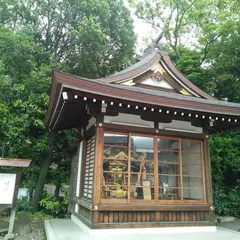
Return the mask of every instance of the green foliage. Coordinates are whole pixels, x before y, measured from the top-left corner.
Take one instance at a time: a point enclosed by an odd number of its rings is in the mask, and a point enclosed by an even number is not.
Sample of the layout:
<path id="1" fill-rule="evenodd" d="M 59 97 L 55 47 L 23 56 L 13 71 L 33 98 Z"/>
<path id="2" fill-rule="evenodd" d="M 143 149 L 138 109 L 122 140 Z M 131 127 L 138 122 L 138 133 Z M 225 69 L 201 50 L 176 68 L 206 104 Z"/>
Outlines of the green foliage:
<path id="1" fill-rule="evenodd" d="M 181 51 L 181 57 L 176 61 L 177 67 L 191 82 L 198 86 L 198 87 L 211 95 L 213 93 L 215 85 L 214 85 L 213 81 L 210 81 L 211 77 L 210 72 L 206 69 L 202 67 L 202 63 L 201 59 L 202 57 L 201 53 L 194 50 L 190 50 L 185 48 L 181 48 L 180 53 Z"/>
<path id="2" fill-rule="evenodd" d="M 82 76 L 93 77 L 101 77 L 123 69 L 133 61 L 135 39 L 132 20 L 128 11 L 121 0 L 112 1 L 108 0 L 99 1 L 95 0 L 74 1 L 68 0 L 42 0 L 38 1 L 26 0 L 0 0 L 0 134 L 1 142 L 8 142 L 8 149 L 4 157 L 32 158 L 32 166 L 24 171 L 22 177 L 24 186 L 37 195 L 41 194 L 45 179 L 38 174 L 40 169 L 44 162 L 47 169 L 49 165 L 53 165 L 47 176 L 47 181 L 59 185 L 69 182 L 70 164 L 66 149 L 69 142 L 74 141 L 79 137 L 78 129 L 70 131 L 64 131 L 57 134 L 53 149 L 49 144 L 49 135 L 44 123 L 48 105 L 51 80 L 51 72 L 54 67 Z M 48 198 L 52 205 L 46 199 L 42 203 L 48 210 L 52 209 L 55 214 L 60 211 L 57 207 L 59 203 L 57 199 Z M 38 206 L 39 198 L 33 198 Z M 37 191 L 33 191 L 36 186 L 40 186 Z"/>
<path id="3" fill-rule="evenodd" d="M 215 135 L 211 137 L 210 142 L 211 158 L 212 168 L 213 190 L 214 202 L 217 214 L 221 215 L 225 215 L 229 214 L 235 216 L 240 216 L 240 211 L 239 207 L 240 199 L 240 148 L 239 144 L 240 140 L 240 130 L 236 131 L 232 131 L 225 133 L 220 133 Z"/>
<path id="4" fill-rule="evenodd" d="M 24 211 L 28 211 L 30 209 L 29 202 L 29 198 L 26 196 L 22 197 L 17 200 L 17 212 Z"/>
<path id="5" fill-rule="evenodd" d="M 68 193 L 66 191 L 65 196 L 66 197 L 56 197 L 45 193 L 41 201 L 40 202 L 40 206 L 42 207 L 42 211 L 47 214 L 57 217 L 64 217 L 67 213 L 68 203 L 67 199 L 67 195 Z"/>

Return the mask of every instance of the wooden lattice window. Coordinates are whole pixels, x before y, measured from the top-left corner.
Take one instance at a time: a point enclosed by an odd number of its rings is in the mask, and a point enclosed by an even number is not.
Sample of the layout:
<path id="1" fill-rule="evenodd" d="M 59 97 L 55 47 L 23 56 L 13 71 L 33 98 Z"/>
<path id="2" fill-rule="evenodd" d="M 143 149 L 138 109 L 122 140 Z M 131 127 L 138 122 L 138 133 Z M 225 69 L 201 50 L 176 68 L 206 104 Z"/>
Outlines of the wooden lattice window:
<path id="1" fill-rule="evenodd" d="M 140 135 L 128 133 L 110 133 L 106 132 L 104 135 L 104 141 L 102 173 L 102 199 L 115 199 L 120 201 L 127 202 L 142 200 L 154 202 L 176 202 L 181 203 L 192 201 L 201 203 L 205 202 L 204 174 L 203 163 L 203 150 L 201 141 L 191 140 L 180 138 Z"/>
<path id="2" fill-rule="evenodd" d="M 85 197 L 91 199 L 92 199 L 93 189 L 93 175 L 94 167 L 95 149 L 95 136 L 93 136 L 86 141 L 85 166 L 84 182 L 83 193 L 83 197 Z"/>

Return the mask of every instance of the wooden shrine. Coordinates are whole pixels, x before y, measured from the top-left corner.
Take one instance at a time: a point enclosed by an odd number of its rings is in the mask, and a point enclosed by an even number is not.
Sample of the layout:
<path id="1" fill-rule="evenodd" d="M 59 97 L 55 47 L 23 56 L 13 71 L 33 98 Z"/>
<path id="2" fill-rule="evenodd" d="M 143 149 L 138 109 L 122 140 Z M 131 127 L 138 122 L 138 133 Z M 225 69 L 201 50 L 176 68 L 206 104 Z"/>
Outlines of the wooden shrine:
<path id="1" fill-rule="evenodd" d="M 188 80 L 177 70 L 166 52 L 159 50 L 154 50 L 132 66 L 118 73 L 108 77 L 99 79 L 88 79 L 53 70 L 51 95 L 47 117 L 47 123 L 50 131 L 54 131 L 77 127 L 82 129 L 77 152 L 73 158 L 72 163 L 69 209 L 74 220 L 80 221 L 91 229 L 110 228 L 140 228 L 172 226 L 210 226 L 214 224 L 214 210 L 212 194 L 211 172 L 209 150 L 209 133 L 239 127 L 240 123 L 240 105 L 218 100 L 202 91 Z"/>

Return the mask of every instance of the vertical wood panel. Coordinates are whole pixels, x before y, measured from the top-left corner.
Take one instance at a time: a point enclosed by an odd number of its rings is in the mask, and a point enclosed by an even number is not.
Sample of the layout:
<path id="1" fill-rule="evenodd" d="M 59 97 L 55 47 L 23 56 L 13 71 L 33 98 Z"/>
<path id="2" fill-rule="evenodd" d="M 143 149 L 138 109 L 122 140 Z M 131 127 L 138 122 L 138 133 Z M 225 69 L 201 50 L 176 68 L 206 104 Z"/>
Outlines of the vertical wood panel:
<path id="1" fill-rule="evenodd" d="M 146 222 L 150 222 L 150 218 L 151 218 L 150 212 L 146 212 Z"/>
<path id="2" fill-rule="evenodd" d="M 196 212 L 193 212 L 193 221 L 196 221 L 197 219 Z"/>
<path id="3" fill-rule="evenodd" d="M 129 132 L 128 137 L 128 190 L 127 199 L 129 203 L 130 201 L 130 187 L 131 189 L 130 184 L 130 179 L 131 175 L 130 177 L 131 162 L 131 135 Z"/>
<path id="4" fill-rule="evenodd" d="M 132 212 L 128 212 L 128 221 L 131 222 L 132 222 Z"/>
<path id="5" fill-rule="evenodd" d="M 103 128 L 98 126 L 100 119 L 97 120 L 96 135 L 96 148 L 95 153 L 96 151 L 95 159 L 94 178 L 94 195 L 93 204 L 96 205 L 100 203 L 101 195 L 102 174 L 102 168 L 103 142 Z"/>
<path id="6" fill-rule="evenodd" d="M 151 212 L 150 222 L 151 220 L 151 222 L 155 222 L 156 221 L 155 217 L 155 213 L 153 212 Z"/>
<path id="7" fill-rule="evenodd" d="M 197 221 L 200 221 L 201 219 L 200 212 L 197 212 Z"/>
<path id="8" fill-rule="evenodd" d="M 158 138 L 156 137 L 154 137 L 154 185 L 155 183 L 154 192 L 155 190 L 154 195 L 155 202 L 159 201 L 158 200 L 158 193 L 159 195 L 158 188 L 158 184 L 159 186 L 158 179 L 158 144 L 157 142 Z"/>
<path id="9" fill-rule="evenodd" d="M 102 223 L 104 222 L 103 212 L 100 212 L 99 217 L 99 222 Z"/>
<path id="10" fill-rule="evenodd" d="M 109 211 L 103 212 L 93 212 L 93 216 L 96 213 L 98 214 L 98 221 L 102 223 L 121 223 L 126 222 L 124 223 L 139 222 L 137 223 L 146 222 L 182 222 L 188 222 L 190 223 L 194 221 L 205 222 L 203 221 L 208 221 L 209 215 L 212 212 L 194 211 L 158 211 L 154 212 L 154 211 L 149 212 L 145 211 L 130 211 L 126 212 L 120 211 L 113 211 L 111 212 Z M 80 211 L 83 216 L 89 219 L 93 218 L 91 217 L 92 212 L 91 211 L 83 207 L 81 207 Z"/>
<path id="11" fill-rule="evenodd" d="M 155 214 L 155 218 L 156 222 L 160 222 L 161 219 L 160 212 L 156 212 Z"/>
<path id="12" fill-rule="evenodd" d="M 128 222 L 128 213 L 127 212 L 123 212 L 123 220 L 124 222 Z"/>
<path id="13" fill-rule="evenodd" d="M 113 215 L 113 221 L 115 222 L 119 222 L 119 213 L 118 212 L 114 212 Z"/>
<path id="14" fill-rule="evenodd" d="M 183 210 L 182 212 L 181 210 L 181 221 L 185 221 L 184 214 Z"/>
<path id="15" fill-rule="evenodd" d="M 204 198 L 205 204 L 206 202 L 206 184 L 205 175 L 206 177 L 205 170 L 205 165 L 206 167 L 204 159 L 205 158 L 204 155 L 205 157 L 204 150 L 204 146 L 203 148 L 204 143 L 202 141 L 201 143 L 201 158 L 202 162 L 201 160 L 202 166 L 202 182 Z"/>
<path id="16" fill-rule="evenodd" d="M 109 223 L 111 223 L 113 222 L 113 212 L 109 212 L 109 221 L 108 219 Z"/>
<path id="17" fill-rule="evenodd" d="M 133 222 L 137 222 L 137 212 L 133 212 Z"/>
<path id="18" fill-rule="evenodd" d="M 169 212 L 164 212 L 164 221 L 167 222 L 169 221 Z"/>
<path id="19" fill-rule="evenodd" d="M 173 216 L 172 220 L 175 222 L 177 219 L 177 212 L 173 212 Z"/>
<path id="20" fill-rule="evenodd" d="M 189 221 L 193 221 L 193 213 L 192 212 L 188 212 L 188 219 Z"/>
<path id="21" fill-rule="evenodd" d="M 108 223 L 109 221 L 109 213 L 108 212 L 104 212 L 104 223 Z"/>
<path id="22" fill-rule="evenodd" d="M 124 216 L 123 217 L 123 212 L 119 212 L 119 222 L 123 222 Z"/>
<path id="23" fill-rule="evenodd" d="M 181 212 L 177 212 L 177 221 L 181 221 Z"/>
<path id="24" fill-rule="evenodd" d="M 142 221 L 141 212 L 137 212 L 137 222 L 141 222 Z"/>
<path id="25" fill-rule="evenodd" d="M 180 185 L 181 189 L 181 202 L 183 202 L 183 184 L 182 169 L 182 145 L 181 147 L 182 143 L 180 138 L 178 139 L 179 141 L 179 155 L 180 167 L 179 165 L 180 169 L 180 181 L 181 187 Z M 183 219 L 182 221 L 184 221 Z"/>
<path id="26" fill-rule="evenodd" d="M 144 212 L 142 212 L 142 222 L 146 222 L 146 213 Z"/>

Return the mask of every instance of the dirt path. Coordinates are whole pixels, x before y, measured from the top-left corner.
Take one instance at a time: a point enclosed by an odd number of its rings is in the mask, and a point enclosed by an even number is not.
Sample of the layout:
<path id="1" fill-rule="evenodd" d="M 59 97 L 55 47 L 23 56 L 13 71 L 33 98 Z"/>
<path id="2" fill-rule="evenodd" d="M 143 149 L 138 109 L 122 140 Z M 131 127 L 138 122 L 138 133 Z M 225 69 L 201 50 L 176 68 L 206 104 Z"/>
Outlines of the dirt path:
<path id="1" fill-rule="evenodd" d="M 16 233 L 14 240 L 45 240 L 44 231 L 43 221 L 33 221 L 32 224 L 32 232 L 30 234 L 24 235 L 17 235 Z M 4 239 L 4 235 L 0 235 L 0 240 L 2 240 Z"/>

